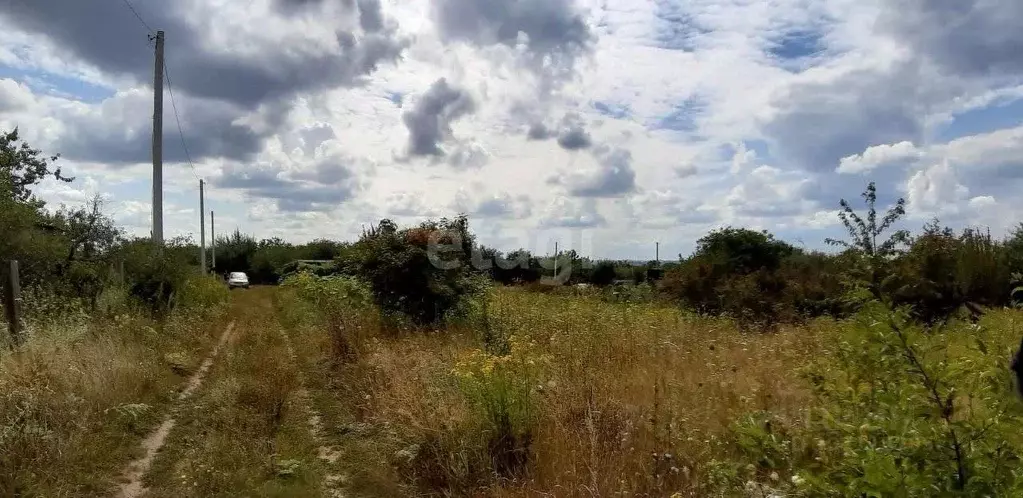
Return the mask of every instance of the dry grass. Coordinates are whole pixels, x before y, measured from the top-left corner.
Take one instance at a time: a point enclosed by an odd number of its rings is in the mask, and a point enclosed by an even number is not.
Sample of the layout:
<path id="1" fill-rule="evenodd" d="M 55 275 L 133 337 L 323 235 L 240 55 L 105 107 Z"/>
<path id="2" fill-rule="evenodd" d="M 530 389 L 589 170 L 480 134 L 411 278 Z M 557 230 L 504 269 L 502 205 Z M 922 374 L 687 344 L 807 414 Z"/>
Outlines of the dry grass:
<path id="1" fill-rule="evenodd" d="M 0 352 L 0 492 L 5 496 L 101 496 L 109 494 L 123 465 L 138 455 L 138 442 L 159 420 L 185 378 L 196 368 L 222 328 L 218 313 L 194 313 L 173 315 L 163 326 L 133 314 L 123 314 L 110 319 L 90 320 L 83 316 L 54 321 L 34 329 L 30 341 L 16 353 Z"/>
<path id="2" fill-rule="evenodd" d="M 237 317 L 235 334 L 209 373 L 207 382 L 192 400 L 177 413 L 177 423 L 146 481 L 151 497 L 260 496 L 302 497 L 319 495 L 322 479 L 315 442 L 309 431 L 308 416 L 299 395 L 301 388 L 298 372 L 272 313 L 269 288 L 255 288 L 235 296 L 235 306 L 246 311 Z"/>
<path id="3" fill-rule="evenodd" d="M 591 297 L 571 297 L 501 288 L 488 304 L 492 334 L 529 345 L 501 367 L 511 373 L 495 383 L 494 377 L 473 377 L 458 373 L 473 361 L 487 362 L 477 331 L 425 333 L 396 338 L 375 338 L 363 344 L 360 363 L 323 374 L 337 379 L 320 387 L 332 391 L 345 407 L 347 422 L 371 428 L 363 434 L 347 435 L 353 486 L 368 491 L 378 482 L 411 482 L 415 487 L 389 487 L 404 493 L 506 496 L 660 496 L 676 492 L 703 497 L 706 464 L 715 458 L 728 458 L 730 449 L 724 439 L 730 423 L 743 413 L 767 409 L 782 417 L 801 418 L 810 396 L 796 369 L 819 350 L 833 324 L 825 321 L 808 326 L 813 330 L 785 328 L 774 334 L 740 334 L 728 321 L 687 316 L 673 307 L 651 304 L 610 304 Z M 502 429 L 478 398 L 506 393 L 513 402 L 510 437 L 501 439 Z M 530 456 L 524 466 L 509 456 L 517 450 L 527 450 Z M 330 349 L 321 343 L 317 354 L 324 359 Z M 468 389 L 465 378 L 485 380 Z"/>

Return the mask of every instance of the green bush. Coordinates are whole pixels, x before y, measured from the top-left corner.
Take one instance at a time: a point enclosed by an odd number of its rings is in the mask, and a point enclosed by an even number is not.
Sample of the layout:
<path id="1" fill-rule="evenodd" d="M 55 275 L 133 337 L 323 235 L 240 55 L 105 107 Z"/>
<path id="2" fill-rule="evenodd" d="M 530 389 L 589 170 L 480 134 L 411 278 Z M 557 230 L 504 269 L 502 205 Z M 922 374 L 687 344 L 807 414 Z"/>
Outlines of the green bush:
<path id="1" fill-rule="evenodd" d="M 229 291 L 221 280 L 213 276 L 191 275 L 185 279 L 181 287 L 175 305 L 182 310 L 196 310 L 216 308 L 225 304 L 229 298 Z"/>
<path id="2" fill-rule="evenodd" d="M 790 496 L 1018 496 L 1023 489 L 1023 476 L 1018 471 L 1023 444 L 1018 429 L 1023 420 L 1023 413 L 1012 393 L 1012 382 L 1005 363 L 1018 339 L 1005 318 L 979 325 L 958 323 L 937 329 L 924 329 L 904 310 L 893 312 L 878 302 L 865 308 L 834 338 L 831 353 L 815 359 L 804 371 L 815 392 L 810 418 L 802 424 L 759 413 L 743 419 L 733 427 L 734 441 L 742 458 L 724 467 L 736 487 L 744 484 L 740 469 L 749 464 L 755 471 L 752 477 Z"/>
<path id="3" fill-rule="evenodd" d="M 377 304 L 386 313 L 405 317 L 418 325 L 439 323 L 458 308 L 463 299 L 469 298 L 480 289 L 472 277 L 477 274 L 471 265 L 471 256 L 474 245 L 474 238 L 468 229 L 468 221 L 464 216 L 452 220 L 428 221 L 416 227 L 399 230 L 390 220 L 384 220 L 376 227 L 366 232 L 358 242 L 346 248 L 338 260 L 341 271 L 358 277 L 369 284 Z"/>
<path id="4" fill-rule="evenodd" d="M 332 350 L 332 358 L 336 366 L 354 362 L 360 357 L 363 345 L 367 339 L 375 334 L 378 324 L 377 320 L 379 313 L 373 301 L 373 295 L 368 286 L 355 277 L 339 275 L 322 277 L 306 272 L 287 277 L 281 284 L 281 291 L 293 293 L 300 303 L 292 303 L 292 306 L 301 304 L 312 305 L 312 309 L 304 311 L 320 319 L 330 335 Z M 302 315 L 300 311 L 293 309 L 286 309 L 286 314 L 291 316 Z"/>
<path id="5" fill-rule="evenodd" d="M 927 323 L 934 323 L 946 320 L 967 305 L 986 306 L 1000 306 L 1008 304 L 1011 297 L 1011 277 L 1005 247 L 985 233 L 968 228 L 957 237 L 950 228 L 943 228 L 935 221 L 925 226 L 923 233 L 913 241 L 906 255 L 897 262 L 894 278 L 898 288 L 890 293 L 893 304 L 910 306 L 914 317 Z"/>
<path id="6" fill-rule="evenodd" d="M 683 305 L 701 313 L 712 314 L 724 313 L 733 317 L 743 326 L 769 326 L 794 315 L 793 304 L 785 301 L 786 280 L 779 273 L 783 262 L 797 251 L 791 246 L 775 239 L 769 233 L 731 227 L 714 231 L 699 240 L 694 255 L 666 273 L 660 284 L 661 290 L 680 301 Z"/>
<path id="7" fill-rule="evenodd" d="M 124 244 L 118 248 L 117 256 L 123 263 L 125 281 L 131 295 L 146 306 L 156 315 L 165 315 L 171 308 L 176 294 L 190 277 L 198 273 L 198 268 L 190 264 L 190 250 L 182 240 L 169 241 L 163 248 L 146 239 L 138 239 Z"/>

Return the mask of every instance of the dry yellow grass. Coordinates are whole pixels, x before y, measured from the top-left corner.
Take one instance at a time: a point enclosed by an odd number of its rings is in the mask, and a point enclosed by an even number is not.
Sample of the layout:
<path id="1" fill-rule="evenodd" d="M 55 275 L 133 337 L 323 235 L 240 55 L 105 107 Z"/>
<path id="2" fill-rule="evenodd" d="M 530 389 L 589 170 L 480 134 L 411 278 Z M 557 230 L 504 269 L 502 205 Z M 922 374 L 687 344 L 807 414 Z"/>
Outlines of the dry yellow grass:
<path id="1" fill-rule="evenodd" d="M 205 313 L 195 310 L 173 316 L 164 326 L 128 313 L 97 321 L 80 318 L 58 321 L 34 330 L 30 341 L 16 353 L 0 352 L 0 490 L 4 496 L 105 496 L 115 487 L 121 468 L 139 453 L 138 441 L 160 420 L 164 408 L 172 402 L 175 390 L 198 364 L 222 328 L 219 312 Z"/>
<path id="2" fill-rule="evenodd" d="M 504 475 L 496 472 L 492 446 L 495 428 L 458 371 L 474 361 L 486 363 L 478 330 L 451 330 L 397 337 L 378 337 L 363 344 L 361 362 L 329 372 L 345 387 L 337 391 L 354 421 L 389 430 L 368 435 L 354 457 L 393 465 L 358 469 L 364 462 L 351 461 L 352 471 L 372 483 L 400 479 L 417 485 L 399 488 L 406 494 L 435 492 L 490 496 L 659 496 L 679 492 L 702 497 L 705 466 L 712 459 L 729 457 L 724 433 L 739 414 L 765 409 L 783 417 L 800 418 L 810 396 L 796 369 L 820 350 L 834 322 L 824 321 L 801 328 L 784 328 L 773 334 L 741 334 L 728 321 L 691 317 L 670 306 L 654 304 L 611 304 L 592 297 L 541 294 L 514 289 L 498 289 L 489 303 L 490 326 L 496 335 L 527 344 L 517 366 L 507 362 L 498 368 L 528 368 L 530 372 L 508 382 L 530 382 L 529 386 L 516 386 L 528 400 L 528 438 L 515 444 L 528 445 L 530 457 L 526 466 Z"/>

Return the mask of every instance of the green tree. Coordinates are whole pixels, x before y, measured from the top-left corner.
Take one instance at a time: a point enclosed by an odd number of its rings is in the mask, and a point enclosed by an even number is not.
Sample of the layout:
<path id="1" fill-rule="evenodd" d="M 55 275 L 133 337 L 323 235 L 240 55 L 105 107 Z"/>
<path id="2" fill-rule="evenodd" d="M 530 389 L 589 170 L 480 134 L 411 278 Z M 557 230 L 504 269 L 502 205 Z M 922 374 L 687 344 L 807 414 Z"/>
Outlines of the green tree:
<path id="1" fill-rule="evenodd" d="M 20 141 L 18 127 L 7 133 L 0 132 L 0 176 L 6 177 L 6 193 L 16 201 L 25 202 L 32 198 L 31 187 L 37 184 L 45 178 L 51 176 L 60 181 L 69 182 L 74 179 L 62 176 L 60 168 L 52 169 L 53 163 L 59 159 L 59 154 L 47 157 L 40 150 L 31 148 L 27 143 Z"/>
<path id="2" fill-rule="evenodd" d="M 475 245 L 474 236 L 468 231 L 468 219 L 461 215 L 459 218 L 425 222 L 416 227 L 399 230 L 390 220 L 382 220 L 378 226 L 366 230 L 359 241 L 344 250 L 338 262 L 343 271 L 356 275 L 369 284 L 378 305 L 387 312 L 406 316 L 416 324 L 430 324 L 443 320 L 467 298 L 476 293 L 478 286 L 474 278 L 478 274 L 471 266 L 472 249 Z"/>
<path id="3" fill-rule="evenodd" d="M 875 299 L 883 299 L 885 279 L 890 275 L 890 264 L 892 259 L 901 253 L 904 246 L 908 244 L 910 236 L 907 230 L 897 230 L 885 239 L 884 235 L 905 213 L 905 200 L 900 197 L 879 221 L 876 207 L 877 193 L 875 182 L 870 182 L 862 194 L 867 210 L 865 219 L 856 213 L 845 199 L 841 200 L 839 217 L 851 237 L 846 241 L 828 238 L 824 241 L 830 245 L 844 248 L 859 256 L 859 267 L 855 269 L 854 275 L 866 288 Z"/>

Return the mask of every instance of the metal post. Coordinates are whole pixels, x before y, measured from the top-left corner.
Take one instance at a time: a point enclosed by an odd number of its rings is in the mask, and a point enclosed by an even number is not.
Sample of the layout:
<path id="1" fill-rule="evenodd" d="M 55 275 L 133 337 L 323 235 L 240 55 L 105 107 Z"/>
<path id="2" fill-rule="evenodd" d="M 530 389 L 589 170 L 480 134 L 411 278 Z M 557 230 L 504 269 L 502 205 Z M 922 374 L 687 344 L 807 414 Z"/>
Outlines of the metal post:
<path id="1" fill-rule="evenodd" d="M 18 262 L 15 260 L 10 260 L 6 281 L 5 296 L 5 303 L 6 317 L 11 338 L 11 348 L 21 345 L 23 341 L 22 333 L 21 310 L 21 297 Z"/>
<path id="2" fill-rule="evenodd" d="M 204 195 L 204 181 L 200 179 L 199 185 L 200 189 L 200 263 L 203 275 L 207 274 L 205 244 L 205 218 Z"/>
<path id="3" fill-rule="evenodd" d="M 152 159 L 153 167 L 152 190 L 152 235 L 154 243 L 162 245 L 164 240 L 163 223 L 163 193 L 162 189 L 163 149 L 162 139 L 163 135 L 163 86 L 164 64 L 164 31 L 158 31 L 155 40 L 154 106 L 152 145 Z"/>

